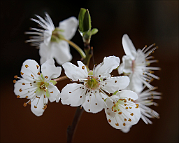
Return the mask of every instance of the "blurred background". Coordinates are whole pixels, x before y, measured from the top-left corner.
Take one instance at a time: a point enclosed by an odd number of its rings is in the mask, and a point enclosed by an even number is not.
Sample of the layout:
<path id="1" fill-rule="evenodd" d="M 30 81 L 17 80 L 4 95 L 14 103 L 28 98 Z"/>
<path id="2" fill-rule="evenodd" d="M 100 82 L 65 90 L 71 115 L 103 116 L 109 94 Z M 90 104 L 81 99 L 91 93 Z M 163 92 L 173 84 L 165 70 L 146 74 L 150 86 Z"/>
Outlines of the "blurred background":
<path id="1" fill-rule="evenodd" d="M 105 115 L 104 110 L 97 114 L 83 113 L 74 137 L 74 142 L 117 142 L 121 143 L 126 142 L 158 142 L 167 143 L 178 142 L 178 80 L 179 82 L 178 73 L 178 30 L 179 25 L 178 20 L 178 9 L 179 3 L 177 0 L 171 1 L 167 0 L 137 1 L 98 0 L 92 1 L 87 0 L 80 2 L 73 0 L 69 1 L 65 0 L 51 0 L 47 1 L 43 0 L 28 0 L 24 1 L 18 0 L 0 0 L 1 39 L 0 56 L 1 65 L 0 96 L 0 142 L 66 142 L 66 129 L 72 122 L 76 107 L 65 106 L 60 103 L 49 103 L 47 109 L 41 117 L 36 117 L 31 111 L 29 106 L 23 108 L 23 103 L 27 101 L 26 99 L 17 99 L 14 93 L 13 76 L 16 75 L 20 76 L 20 71 L 22 63 L 27 59 L 34 59 L 39 63 L 40 57 L 37 49 L 24 41 L 30 38 L 23 33 L 29 30 L 30 27 L 37 27 L 36 23 L 30 20 L 30 18 L 35 18 L 35 14 L 44 17 L 44 12 L 47 12 L 51 17 L 56 27 L 61 21 L 72 16 L 78 17 L 80 8 L 85 8 L 89 9 L 91 15 L 93 28 L 98 28 L 99 32 L 92 37 L 91 44 L 94 48 L 94 57 L 95 63 L 99 64 L 103 60 L 103 56 L 117 55 L 121 59 L 124 54 L 122 46 L 122 38 L 123 34 L 128 34 L 136 48 L 142 48 L 146 45 L 150 45 L 154 43 L 159 47 L 153 55 L 160 62 L 152 65 L 161 67 L 162 70 L 154 73 L 162 79 L 152 81 L 152 85 L 159 87 L 157 91 L 162 93 L 162 100 L 157 100 L 159 107 L 150 107 L 160 113 L 160 119 L 152 119 L 153 125 L 146 125 L 141 119 L 137 125 L 131 128 L 130 132 L 126 134 L 111 127 L 107 122 Z M 83 43 L 78 30 L 72 41 L 83 48 Z M 71 46 L 71 53 L 73 57 L 72 63 L 76 64 L 76 60 L 81 60 L 79 55 Z M 61 89 L 70 81 L 66 80 L 57 84 L 58 88 Z"/>

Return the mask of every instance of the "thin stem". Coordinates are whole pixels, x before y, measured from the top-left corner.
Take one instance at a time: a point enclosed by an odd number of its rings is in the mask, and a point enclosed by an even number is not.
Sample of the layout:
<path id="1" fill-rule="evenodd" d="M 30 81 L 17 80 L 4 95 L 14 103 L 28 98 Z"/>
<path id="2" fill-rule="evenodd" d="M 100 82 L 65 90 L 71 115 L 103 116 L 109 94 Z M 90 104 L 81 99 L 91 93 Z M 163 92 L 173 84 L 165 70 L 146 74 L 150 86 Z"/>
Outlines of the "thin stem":
<path id="1" fill-rule="evenodd" d="M 53 80 L 55 81 L 61 81 L 69 78 L 67 76 L 63 76 L 61 77 L 60 77 L 56 79 Z"/>
<path id="2" fill-rule="evenodd" d="M 85 59 L 86 57 L 85 53 L 83 51 L 79 46 L 74 43 L 73 42 L 61 37 L 61 39 L 67 42 L 74 48 L 78 51 L 82 58 Z"/>
<path id="3" fill-rule="evenodd" d="M 71 143 L 76 130 L 76 128 L 80 119 L 81 116 L 84 110 L 84 109 L 79 106 L 80 107 L 77 107 L 76 111 L 72 124 L 68 126 L 67 131 L 67 143 Z"/>

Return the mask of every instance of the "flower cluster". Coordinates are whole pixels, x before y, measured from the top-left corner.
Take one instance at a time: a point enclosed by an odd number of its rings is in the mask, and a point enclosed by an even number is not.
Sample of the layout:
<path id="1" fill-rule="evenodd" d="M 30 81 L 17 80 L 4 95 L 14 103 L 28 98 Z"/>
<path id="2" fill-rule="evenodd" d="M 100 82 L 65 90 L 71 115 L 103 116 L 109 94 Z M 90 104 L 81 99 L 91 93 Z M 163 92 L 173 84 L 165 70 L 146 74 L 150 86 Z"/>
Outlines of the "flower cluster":
<path id="1" fill-rule="evenodd" d="M 25 32 L 28 34 L 37 35 L 26 41 L 31 43 L 39 48 L 40 59 L 41 67 L 36 61 L 28 59 L 23 64 L 20 73 L 22 77 L 14 76 L 18 80 L 14 80 L 14 92 L 17 96 L 17 98 L 25 98 L 30 99 L 23 105 L 31 104 L 31 111 L 37 116 L 41 116 L 47 107 L 48 101 L 52 102 L 60 100 L 62 104 L 74 107 L 79 107 L 90 113 L 98 113 L 104 109 L 107 121 L 111 126 L 124 132 L 128 132 L 130 130 L 131 126 L 137 124 L 141 118 L 147 125 L 153 123 L 147 118 L 152 118 L 154 117 L 159 118 L 159 114 L 155 111 L 149 108 L 150 105 L 158 105 L 152 99 L 160 99 L 161 93 L 153 90 L 157 89 L 151 85 L 152 79 L 159 79 L 159 77 L 153 74 L 153 70 L 158 70 L 161 68 L 148 66 L 155 61 L 151 55 L 157 47 L 154 44 L 148 47 L 146 45 L 142 50 L 140 49 L 136 50 L 132 42 L 126 34 L 122 37 L 122 43 L 125 54 L 122 58 L 122 63 L 120 63 L 120 58 L 115 56 L 104 57 L 103 62 L 97 65 L 94 65 L 92 69 L 89 68 L 89 62 L 92 55 L 92 49 L 87 42 L 84 55 L 83 51 L 78 46 L 69 40 L 74 36 L 79 22 L 75 17 L 72 17 L 60 22 L 59 27 L 55 28 L 54 24 L 47 13 L 45 19 L 37 15 L 38 20 L 32 18 L 32 20 L 40 25 L 44 29 L 31 28 L 34 32 Z M 75 48 L 82 55 L 82 61 L 77 61 L 78 67 L 70 62 L 69 61 L 73 58 L 71 57 L 69 44 Z M 71 79 L 71 83 L 67 84 L 60 92 L 56 86 L 57 82 L 67 78 Z M 56 68 L 54 58 L 58 64 L 62 65 L 64 72 L 66 76 L 60 77 L 62 69 L 59 65 Z M 118 71 L 118 76 L 112 76 L 111 73 L 114 69 Z M 81 35 L 83 35 L 91 33 L 89 31 Z M 87 37 L 90 38 L 94 33 Z M 85 35 L 83 38 L 85 42 Z"/>

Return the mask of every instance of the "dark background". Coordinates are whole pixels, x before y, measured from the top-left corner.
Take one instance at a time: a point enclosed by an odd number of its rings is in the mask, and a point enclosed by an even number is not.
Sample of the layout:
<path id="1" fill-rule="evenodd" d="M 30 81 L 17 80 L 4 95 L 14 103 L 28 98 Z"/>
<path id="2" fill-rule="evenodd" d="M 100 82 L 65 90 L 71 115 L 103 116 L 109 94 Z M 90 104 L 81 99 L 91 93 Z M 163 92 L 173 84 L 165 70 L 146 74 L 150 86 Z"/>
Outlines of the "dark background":
<path id="1" fill-rule="evenodd" d="M 160 80 L 154 80 L 152 84 L 158 87 L 158 91 L 163 93 L 162 100 L 157 100 L 159 107 L 153 107 L 160 115 L 161 119 L 152 119 L 153 125 L 146 125 L 141 119 L 137 125 L 132 127 L 130 132 L 126 134 L 111 127 L 107 122 L 104 111 L 96 114 L 92 114 L 84 112 L 82 116 L 74 138 L 74 142 L 163 142 L 171 143 L 172 142 L 178 142 L 178 52 L 178 10 L 179 2 L 170 0 L 134 1 L 122 1 L 112 0 L 106 1 L 95 0 L 91 1 L 85 0 L 79 2 L 75 0 L 69 1 L 54 0 L 45 1 L 33 0 L 29 1 L 9 0 L 1 0 L 0 3 L 1 33 L 0 31 L 1 39 L 0 58 L 1 64 L 0 83 L 0 104 L 1 110 L 0 117 L 1 127 L 0 142 L 66 142 L 66 130 L 69 124 L 71 124 L 76 109 L 75 107 L 65 106 L 60 103 L 49 103 L 47 108 L 42 117 L 36 117 L 31 111 L 29 105 L 25 108 L 22 106 L 26 99 L 17 99 L 13 91 L 14 87 L 12 82 L 14 74 L 20 75 L 21 64 L 27 59 L 35 59 L 38 63 L 40 58 L 37 49 L 24 42 L 29 37 L 23 33 L 29 30 L 30 27 L 38 27 L 35 22 L 30 21 L 30 18 L 35 18 L 35 14 L 44 17 L 44 12 L 49 13 L 56 27 L 60 23 L 58 22 L 72 16 L 77 17 L 81 7 L 89 9 L 92 19 L 92 26 L 99 29 L 99 33 L 92 37 L 91 46 L 94 46 L 94 59 L 97 64 L 102 62 L 104 56 L 108 56 L 113 55 L 117 56 L 121 59 L 124 54 L 122 46 L 122 35 L 127 33 L 132 40 L 136 48 L 142 48 L 146 45 L 150 45 L 156 43 L 159 47 L 153 55 L 160 62 L 152 65 L 161 67 L 163 69 L 154 73 L 160 77 Z M 82 40 L 78 31 L 72 40 L 82 48 L 83 46 Z M 80 59 L 79 54 L 71 47 L 71 52 L 73 56 L 72 63 L 76 64 L 76 60 Z M 69 81 L 58 82 L 58 88 L 61 90 Z"/>

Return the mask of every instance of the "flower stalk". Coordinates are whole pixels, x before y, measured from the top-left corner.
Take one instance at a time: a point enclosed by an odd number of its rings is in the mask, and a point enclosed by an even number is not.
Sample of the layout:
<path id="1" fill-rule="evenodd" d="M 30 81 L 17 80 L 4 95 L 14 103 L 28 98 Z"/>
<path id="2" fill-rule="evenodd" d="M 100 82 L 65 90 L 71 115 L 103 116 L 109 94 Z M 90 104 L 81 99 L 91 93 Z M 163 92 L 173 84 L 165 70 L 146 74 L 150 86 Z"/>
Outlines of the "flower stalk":
<path id="1" fill-rule="evenodd" d="M 67 44 L 69 44 L 78 51 L 82 58 L 85 59 L 86 57 L 86 56 L 82 49 L 74 43 L 73 42 L 61 37 L 61 40 L 63 40 L 67 42 L 69 43 Z"/>

